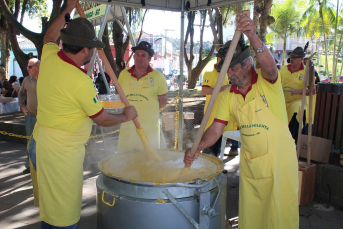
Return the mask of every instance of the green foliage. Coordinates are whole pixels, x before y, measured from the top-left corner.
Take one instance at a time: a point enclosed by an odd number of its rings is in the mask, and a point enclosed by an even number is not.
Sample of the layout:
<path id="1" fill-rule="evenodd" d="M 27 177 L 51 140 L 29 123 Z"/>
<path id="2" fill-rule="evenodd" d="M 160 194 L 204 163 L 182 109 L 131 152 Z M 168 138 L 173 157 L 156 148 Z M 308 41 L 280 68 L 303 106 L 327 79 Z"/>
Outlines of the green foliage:
<path id="1" fill-rule="evenodd" d="M 202 56 L 202 59 L 204 59 L 209 55 L 210 51 L 210 49 L 209 48 L 205 48 Z"/>
<path id="2" fill-rule="evenodd" d="M 320 70 L 319 73 L 325 75 L 326 75 L 326 71 L 324 70 Z"/>
<path id="3" fill-rule="evenodd" d="M 276 36 L 280 38 L 285 39 L 289 36 L 293 34 L 297 31 L 301 15 L 301 13 L 298 6 L 299 2 L 300 1 L 294 0 L 286 0 L 286 1 L 273 4 L 271 17 L 272 15 L 275 19 L 275 22 L 269 26 Z"/>
<path id="4" fill-rule="evenodd" d="M 47 1 L 45 0 L 32 0 L 28 1 L 25 7 L 26 8 L 26 12 L 28 15 L 30 19 L 37 18 L 45 17 L 49 15 L 48 12 L 47 5 Z M 21 5 L 23 4 L 22 2 Z"/>
<path id="5" fill-rule="evenodd" d="M 318 67 L 324 67 L 321 63 Z"/>

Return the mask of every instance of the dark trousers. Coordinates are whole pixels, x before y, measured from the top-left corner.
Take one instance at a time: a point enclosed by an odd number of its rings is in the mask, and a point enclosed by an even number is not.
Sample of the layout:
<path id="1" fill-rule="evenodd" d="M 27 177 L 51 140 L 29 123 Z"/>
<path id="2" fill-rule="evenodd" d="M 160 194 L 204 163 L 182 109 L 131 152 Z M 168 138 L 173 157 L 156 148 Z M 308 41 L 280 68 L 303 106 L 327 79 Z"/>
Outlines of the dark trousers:
<path id="1" fill-rule="evenodd" d="M 217 141 L 215 144 L 210 147 L 206 148 L 203 152 L 204 153 L 210 154 L 211 152 L 214 156 L 218 157 L 220 154 L 221 145 L 222 141 L 222 135 Z M 232 142 L 231 149 L 233 151 L 237 151 L 239 146 L 239 145 L 238 141 L 232 140 L 231 138 L 231 144 Z"/>
<path id="2" fill-rule="evenodd" d="M 296 118 L 297 114 L 298 113 L 294 113 L 292 118 L 289 124 L 289 129 L 293 138 L 295 141 L 296 144 L 298 139 L 299 123 Z M 302 134 L 307 134 L 308 130 L 307 125 L 305 128 L 304 126 L 306 119 L 306 111 L 304 111 L 303 124 Z"/>

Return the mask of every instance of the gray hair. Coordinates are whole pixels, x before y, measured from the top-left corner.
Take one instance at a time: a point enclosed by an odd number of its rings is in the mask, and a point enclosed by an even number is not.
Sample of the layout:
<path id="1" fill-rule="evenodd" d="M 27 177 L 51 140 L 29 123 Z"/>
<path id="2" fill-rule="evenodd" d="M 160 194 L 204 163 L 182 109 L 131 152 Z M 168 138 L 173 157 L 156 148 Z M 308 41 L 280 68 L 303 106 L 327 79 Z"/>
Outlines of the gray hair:
<path id="1" fill-rule="evenodd" d="M 39 59 L 35 58 L 31 58 L 31 60 L 30 58 L 28 62 L 33 61 L 33 64 L 36 65 L 40 65 L 40 61 L 41 62 Z"/>
<path id="2" fill-rule="evenodd" d="M 14 82 L 12 85 L 12 87 L 16 86 L 16 87 L 20 88 L 20 83 L 18 82 Z"/>
<path id="3" fill-rule="evenodd" d="M 247 64 L 248 59 L 251 63 L 252 69 L 256 68 L 255 67 L 254 65 L 253 58 L 250 56 L 248 57 L 241 62 L 240 61 L 241 67 L 245 67 Z"/>

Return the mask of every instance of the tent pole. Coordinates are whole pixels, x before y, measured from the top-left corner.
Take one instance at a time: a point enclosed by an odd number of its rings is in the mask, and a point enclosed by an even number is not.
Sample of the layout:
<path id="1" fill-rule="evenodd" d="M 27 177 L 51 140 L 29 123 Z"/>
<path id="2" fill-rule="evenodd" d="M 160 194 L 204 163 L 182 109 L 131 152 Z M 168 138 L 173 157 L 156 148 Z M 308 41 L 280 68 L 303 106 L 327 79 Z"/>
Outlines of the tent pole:
<path id="1" fill-rule="evenodd" d="M 103 33 L 106 25 L 107 23 L 108 14 L 110 13 L 111 5 L 107 5 L 105 13 L 103 17 L 103 20 L 100 26 L 100 30 L 98 34 L 98 39 L 101 40 L 102 40 Z M 92 72 L 93 66 L 94 65 L 97 54 L 97 50 L 98 49 L 94 48 L 94 52 L 89 64 L 89 69 L 88 67 L 87 75 L 91 76 Z M 101 67 L 100 65 L 99 68 Z M 105 82 L 107 82 L 106 80 Z"/>
<path id="2" fill-rule="evenodd" d="M 179 88 L 179 95 L 181 98 L 178 104 L 179 104 L 179 109 L 178 107 L 179 113 L 179 124 L 178 143 L 178 149 L 182 151 L 183 145 L 183 121 L 182 123 L 183 117 L 183 100 L 182 102 L 183 96 L 183 81 L 184 75 L 183 77 L 184 57 L 184 10 L 185 0 L 181 0 L 181 25 L 180 52 L 180 69 Z"/>

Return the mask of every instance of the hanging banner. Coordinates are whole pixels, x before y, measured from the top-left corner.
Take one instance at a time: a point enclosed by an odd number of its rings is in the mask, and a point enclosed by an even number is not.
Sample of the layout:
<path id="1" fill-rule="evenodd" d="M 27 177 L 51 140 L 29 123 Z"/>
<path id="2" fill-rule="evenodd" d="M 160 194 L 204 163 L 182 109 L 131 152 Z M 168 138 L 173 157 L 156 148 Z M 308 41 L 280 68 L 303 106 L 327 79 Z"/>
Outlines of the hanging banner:
<path id="1" fill-rule="evenodd" d="M 104 16 L 106 9 L 107 4 L 101 4 L 101 5 L 92 3 L 94 4 L 92 5 L 81 5 L 82 8 L 86 8 L 84 10 L 84 12 L 88 20 L 93 20 L 98 18 Z M 75 13 L 74 18 L 77 18 L 81 16 L 77 13 Z"/>

